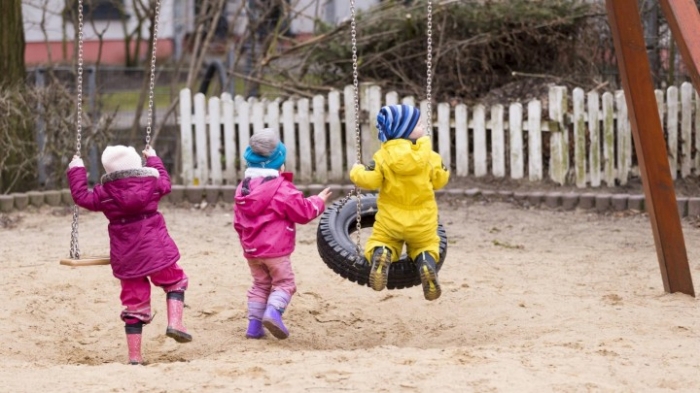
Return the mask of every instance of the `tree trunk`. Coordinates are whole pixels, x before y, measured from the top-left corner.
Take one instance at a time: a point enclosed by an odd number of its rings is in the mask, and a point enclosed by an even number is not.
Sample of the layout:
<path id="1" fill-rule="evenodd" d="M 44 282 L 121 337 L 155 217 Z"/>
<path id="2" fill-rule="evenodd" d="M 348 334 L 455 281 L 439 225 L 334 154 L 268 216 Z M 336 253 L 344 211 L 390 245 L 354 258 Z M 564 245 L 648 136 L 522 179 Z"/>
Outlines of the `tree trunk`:
<path id="1" fill-rule="evenodd" d="M 25 41 L 24 36 L 22 14 L 22 0 L 4 0 L 0 2 L 0 87 L 24 83 L 26 75 L 24 60 Z"/>
<path id="2" fill-rule="evenodd" d="M 24 94 L 25 89 L 26 73 L 24 58 L 25 45 L 22 14 L 22 0 L 1 0 L 0 5 L 0 88 L 13 91 L 18 95 Z M 3 165 L 0 169 L 0 193 L 6 193 L 12 191 L 24 191 L 36 187 L 35 174 L 36 176 L 35 166 L 27 165 L 35 157 L 33 149 L 34 129 L 26 126 L 27 122 L 22 120 L 30 115 L 22 103 L 22 98 L 18 98 L 13 106 L 16 110 L 8 115 L 12 117 L 8 123 L 16 125 L 12 131 L 12 138 L 14 149 L 7 155 Z"/>

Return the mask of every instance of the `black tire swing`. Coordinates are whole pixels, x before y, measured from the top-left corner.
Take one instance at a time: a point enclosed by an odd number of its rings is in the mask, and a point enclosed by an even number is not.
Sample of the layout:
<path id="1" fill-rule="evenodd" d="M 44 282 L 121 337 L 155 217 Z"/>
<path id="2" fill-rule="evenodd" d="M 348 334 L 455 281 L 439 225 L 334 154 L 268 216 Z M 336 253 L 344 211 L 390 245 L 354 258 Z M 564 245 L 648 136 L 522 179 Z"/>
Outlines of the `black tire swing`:
<path id="1" fill-rule="evenodd" d="M 363 255 L 361 244 L 360 229 L 374 226 L 378 194 L 361 195 L 359 188 L 355 187 L 346 197 L 334 203 L 322 214 L 317 232 L 317 246 L 321 257 L 327 266 L 342 277 L 363 286 L 369 286 L 369 277 L 371 265 Z M 387 289 L 402 289 L 422 284 L 415 264 L 408 256 L 402 255 L 399 261 L 392 263 L 389 270 Z M 351 16 L 352 46 L 356 147 L 357 163 L 361 163 L 361 150 L 359 120 L 359 104 L 355 9 L 355 0 L 350 0 Z M 427 135 L 432 135 L 431 108 L 432 54 L 432 0 L 428 0 L 427 100 L 428 108 L 426 115 Z M 437 264 L 438 271 L 443 267 L 447 252 L 447 237 L 443 225 L 439 223 L 437 232 L 440 239 L 440 258 Z M 349 238 L 352 233 L 356 233 L 356 244 Z"/>

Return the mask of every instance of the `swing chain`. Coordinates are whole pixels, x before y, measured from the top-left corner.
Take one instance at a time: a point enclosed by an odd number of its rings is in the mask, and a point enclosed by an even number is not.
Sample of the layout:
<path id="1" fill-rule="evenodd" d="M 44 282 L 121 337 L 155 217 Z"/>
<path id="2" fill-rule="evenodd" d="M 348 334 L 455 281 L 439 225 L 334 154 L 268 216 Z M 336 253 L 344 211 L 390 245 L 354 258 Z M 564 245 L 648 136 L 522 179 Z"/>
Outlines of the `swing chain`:
<path id="1" fill-rule="evenodd" d="M 149 96 L 148 107 L 148 111 L 146 133 L 146 150 L 148 150 L 150 146 L 153 117 L 155 79 L 156 67 L 156 55 L 158 35 L 158 25 L 160 9 L 160 0 L 156 0 L 155 3 L 154 18 L 153 31 L 152 52 L 150 66 Z"/>
<path id="2" fill-rule="evenodd" d="M 432 133 L 432 80 L 433 76 L 432 71 L 432 53 L 433 49 L 432 42 L 432 23 L 433 11 L 432 0 L 427 0 L 427 62 L 426 99 L 427 103 L 426 124 L 426 134 L 431 137 Z"/>
<path id="3" fill-rule="evenodd" d="M 360 108 L 359 103 L 358 61 L 357 50 L 357 34 L 355 0 L 350 0 L 351 18 L 352 57 L 353 65 L 354 106 L 354 119 L 356 150 L 356 163 L 361 164 L 362 155 L 361 148 L 361 139 L 359 119 L 359 112 Z M 361 193 L 359 187 L 355 187 L 353 190 L 357 198 L 356 234 L 356 246 L 358 254 L 358 258 L 361 258 L 361 201 Z M 351 192 L 348 197 L 353 193 Z"/>
<path id="4" fill-rule="evenodd" d="M 78 0 L 78 40 L 77 63 L 77 78 L 76 82 L 77 94 L 77 100 L 76 104 L 77 108 L 76 119 L 76 151 L 75 155 L 81 157 L 82 121 L 82 106 L 83 84 L 83 0 Z M 78 224 L 79 218 L 79 210 L 76 203 L 73 207 L 73 219 L 71 228 L 70 259 L 80 259 Z"/>

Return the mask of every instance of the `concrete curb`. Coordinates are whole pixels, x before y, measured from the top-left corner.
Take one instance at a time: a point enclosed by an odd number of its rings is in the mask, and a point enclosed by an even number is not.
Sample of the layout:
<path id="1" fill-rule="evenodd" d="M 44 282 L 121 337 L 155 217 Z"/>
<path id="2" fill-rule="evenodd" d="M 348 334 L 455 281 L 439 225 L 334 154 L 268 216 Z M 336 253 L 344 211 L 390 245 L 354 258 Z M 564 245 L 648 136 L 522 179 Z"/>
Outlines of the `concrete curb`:
<path id="1" fill-rule="evenodd" d="M 60 191 L 45 191 L 44 193 L 45 197 L 45 201 L 47 205 L 55 207 L 55 206 L 59 206 L 61 203 L 61 199 L 62 199 Z"/>
<path id="2" fill-rule="evenodd" d="M 11 212 L 14 208 L 14 197 L 10 195 L 0 195 L 0 212 L 6 213 Z"/>
<path id="3" fill-rule="evenodd" d="M 61 192 L 61 199 L 63 204 L 71 206 L 75 204 L 74 203 L 70 189 L 63 189 L 59 192 Z"/>
<path id="4" fill-rule="evenodd" d="M 688 215 L 693 217 L 700 216 L 700 197 L 690 197 L 688 201 Z"/>
<path id="5" fill-rule="evenodd" d="M 189 202 L 193 204 L 198 204 L 202 202 L 204 194 L 204 188 L 201 186 L 186 186 L 184 192 L 185 190 L 185 199 Z"/>
<path id="6" fill-rule="evenodd" d="M 552 192 L 532 191 L 528 192 L 503 190 L 482 190 L 478 188 L 451 188 L 437 191 L 436 197 L 468 198 L 480 201 L 500 201 L 533 207 L 541 206 L 547 209 L 569 211 L 577 209 L 586 210 L 594 210 L 600 213 L 630 211 L 642 212 L 646 210 L 644 194 L 618 194 L 581 192 Z M 36 191 L 6 195 L 0 195 L 0 212 L 6 213 L 25 210 L 30 204 L 35 207 L 46 206 L 74 205 L 69 189 L 62 190 Z M 220 202 L 233 203 L 237 186 L 232 185 L 216 186 L 193 186 L 173 185 L 170 193 L 162 201 L 174 204 L 185 202 L 196 204 L 205 201 L 211 205 Z M 307 195 L 315 195 L 328 186 L 333 193 L 332 199 L 342 198 L 355 187 L 350 184 L 309 184 L 296 187 Z M 677 204 L 680 217 L 700 217 L 700 197 L 677 197 Z"/>
<path id="7" fill-rule="evenodd" d="M 37 207 L 41 207 L 44 203 L 44 193 L 39 191 L 28 191 L 27 194 L 29 199 L 29 203 L 33 206 Z"/>
<path id="8" fill-rule="evenodd" d="M 178 204 L 184 202 L 185 198 L 185 191 L 186 187 L 182 185 L 172 185 L 171 187 L 171 191 L 168 197 L 167 201 L 171 203 Z"/>
<path id="9" fill-rule="evenodd" d="M 15 194 L 11 194 L 14 198 L 14 205 L 16 209 L 21 211 L 25 209 L 28 206 L 29 202 L 29 198 L 27 194 L 21 193 L 13 193 Z"/>
<path id="10" fill-rule="evenodd" d="M 221 191 L 222 191 L 220 186 L 216 186 L 206 185 L 208 186 L 204 186 L 204 189 L 205 199 L 208 204 L 216 204 L 220 199 L 221 195 Z"/>

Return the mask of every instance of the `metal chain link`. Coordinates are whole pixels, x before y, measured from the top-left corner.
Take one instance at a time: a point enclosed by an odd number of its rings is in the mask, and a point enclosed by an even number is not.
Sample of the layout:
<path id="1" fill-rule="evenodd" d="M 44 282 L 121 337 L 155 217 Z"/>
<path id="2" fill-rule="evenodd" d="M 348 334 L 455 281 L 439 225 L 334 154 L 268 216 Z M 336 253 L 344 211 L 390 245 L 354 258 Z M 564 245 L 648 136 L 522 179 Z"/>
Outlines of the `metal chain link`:
<path id="1" fill-rule="evenodd" d="M 361 164 L 362 155 L 361 148 L 361 140 L 359 118 L 359 93 L 358 70 L 357 41 L 356 19 L 355 0 L 350 0 L 351 16 L 352 59 L 353 61 L 353 75 L 354 97 L 354 106 L 356 154 L 356 163 Z M 362 257 L 361 246 L 361 195 L 359 187 L 355 186 L 354 192 L 357 198 L 356 236 L 357 237 L 356 244 L 358 255 L 358 259 Z M 352 195 L 352 191 L 347 196 Z"/>
<path id="2" fill-rule="evenodd" d="M 427 104 L 426 123 L 426 132 L 428 136 L 432 136 L 432 58 L 432 19 L 433 13 L 432 0 L 427 0 L 427 64 L 426 97 Z"/>
<path id="3" fill-rule="evenodd" d="M 77 76 L 76 84 L 77 92 L 77 100 L 76 104 L 77 108 L 76 119 L 76 151 L 75 155 L 81 157 L 82 121 L 82 106 L 83 84 L 83 0 L 78 0 L 78 25 Z M 78 239 L 79 237 L 78 225 L 79 219 L 79 210 L 77 204 L 73 206 L 73 219 L 71 228 L 70 259 L 80 259 L 80 252 Z"/>
<path id="4" fill-rule="evenodd" d="M 160 7 L 160 0 L 156 0 L 153 31 L 153 39 L 152 52 L 150 66 L 149 98 L 148 107 L 148 112 L 146 132 L 146 151 L 150 148 L 151 135 L 153 119 L 154 93 L 155 83 L 156 61 L 156 54 L 158 35 L 158 26 Z"/>
<path id="5" fill-rule="evenodd" d="M 78 0 L 78 25 L 77 76 L 76 87 L 77 93 L 76 134 L 76 156 L 81 157 L 82 139 L 82 114 L 83 110 L 82 103 L 83 94 L 84 36 L 83 29 L 84 25 L 83 4 L 83 0 Z M 149 101 L 146 138 L 146 150 L 150 147 L 152 124 L 155 81 L 157 39 L 158 35 L 158 24 L 160 8 L 160 0 L 156 0 L 151 63 L 150 72 L 149 95 Z M 73 219 L 71 229 L 70 258 L 75 259 L 80 259 L 79 238 L 79 232 L 78 228 L 79 218 L 79 209 L 77 205 L 73 205 Z"/>

